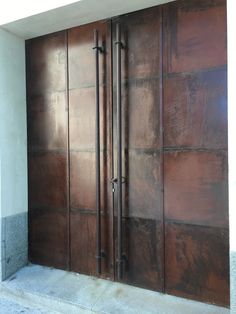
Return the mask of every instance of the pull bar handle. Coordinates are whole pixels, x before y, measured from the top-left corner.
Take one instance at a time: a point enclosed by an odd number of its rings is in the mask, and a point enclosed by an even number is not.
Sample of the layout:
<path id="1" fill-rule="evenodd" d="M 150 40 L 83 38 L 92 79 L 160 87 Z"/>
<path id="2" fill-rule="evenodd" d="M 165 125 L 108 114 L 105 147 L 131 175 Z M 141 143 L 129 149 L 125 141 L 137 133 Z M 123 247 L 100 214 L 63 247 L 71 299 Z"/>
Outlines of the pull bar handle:
<path id="1" fill-rule="evenodd" d="M 124 47 L 121 41 L 120 23 L 117 23 L 116 28 L 116 43 L 117 65 L 116 63 L 117 69 L 117 194 L 118 198 L 117 200 L 118 204 L 117 219 L 117 234 L 118 238 L 117 253 L 117 274 L 118 280 L 121 280 L 123 276 L 123 247 L 122 243 L 123 239 L 122 234 L 122 183 L 123 180 L 122 175 L 122 121 L 121 86 L 121 50 Z"/>
<path id="2" fill-rule="evenodd" d="M 95 52 L 95 65 L 96 69 L 95 80 L 95 96 L 96 118 L 95 136 L 96 138 L 95 142 L 96 158 L 96 257 L 97 261 L 96 268 L 97 274 L 101 274 L 101 260 L 105 255 L 101 248 L 101 200 L 100 196 L 101 192 L 100 178 L 101 180 L 100 165 L 100 106 L 99 83 L 99 53 L 102 53 L 103 51 L 102 47 L 99 46 L 98 32 L 95 28 L 94 33 L 94 46 L 93 48 Z"/>

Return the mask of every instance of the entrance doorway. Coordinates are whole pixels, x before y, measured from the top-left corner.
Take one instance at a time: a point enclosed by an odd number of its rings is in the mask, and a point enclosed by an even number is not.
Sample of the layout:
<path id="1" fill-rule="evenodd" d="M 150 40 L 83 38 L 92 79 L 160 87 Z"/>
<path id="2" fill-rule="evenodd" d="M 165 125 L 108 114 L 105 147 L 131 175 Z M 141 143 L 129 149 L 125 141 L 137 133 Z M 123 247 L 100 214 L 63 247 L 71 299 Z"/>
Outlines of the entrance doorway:
<path id="1" fill-rule="evenodd" d="M 225 1 L 180 1 L 132 13 L 109 20 L 92 23 L 27 41 L 27 79 L 29 178 L 29 236 L 30 258 L 32 262 L 119 281 L 145 288 L 223 305 L 228 305 L 228 215 L 227 192 L 227 134 Z"/>

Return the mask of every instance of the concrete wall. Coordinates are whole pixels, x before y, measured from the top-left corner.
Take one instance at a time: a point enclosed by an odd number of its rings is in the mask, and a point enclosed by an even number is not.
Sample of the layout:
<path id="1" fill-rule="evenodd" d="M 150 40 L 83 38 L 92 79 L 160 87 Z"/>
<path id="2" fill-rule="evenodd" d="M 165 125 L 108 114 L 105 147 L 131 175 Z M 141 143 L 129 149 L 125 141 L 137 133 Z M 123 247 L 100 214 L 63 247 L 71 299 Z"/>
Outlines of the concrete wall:
<path id="1" fill-rule="evenodd" d="M 24 40 L 10 33 L 0 29 L 0 115 L 1 119 L 0 128 L 0 223 L 1 231 L 0 235 L 1 239 L 0 270 L 0 279 L 4 279 L 26 263 L 28 258 L 27 249 L 27 183 L 27 154 L 26 123 L 25 68 L 25 55 Z"/>

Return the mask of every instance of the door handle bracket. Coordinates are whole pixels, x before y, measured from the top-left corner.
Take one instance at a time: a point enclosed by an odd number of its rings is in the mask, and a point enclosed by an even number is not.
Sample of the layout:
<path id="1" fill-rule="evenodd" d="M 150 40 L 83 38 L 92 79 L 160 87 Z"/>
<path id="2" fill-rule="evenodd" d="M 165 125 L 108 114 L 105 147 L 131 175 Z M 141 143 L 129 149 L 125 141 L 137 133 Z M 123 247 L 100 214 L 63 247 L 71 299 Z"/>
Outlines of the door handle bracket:
<path id="1" fill-rule="evenodd" d="M 120 45 L 120 48 L 123 49 L 125 48 L 125 46 L 123 42 L 121 41 L 117 41 L 116 40 L 115 45 Z"/>
<path id="2" fill-rule="evenodd" d="M 100 53 L 104 53 L 105 51 L 103 47 L 101 46 L 95 46 L 91 49 L 99 51 Z"/>
<path id="3" fill-rule="evenodd" d="M 110 182 L 113 184 L 117 184 L 118 182 L 118 178 L 111 178 Z M 121 183 L 124 184 L 126 182 L 126 178 L 124 177 L 122 177 Z"/>

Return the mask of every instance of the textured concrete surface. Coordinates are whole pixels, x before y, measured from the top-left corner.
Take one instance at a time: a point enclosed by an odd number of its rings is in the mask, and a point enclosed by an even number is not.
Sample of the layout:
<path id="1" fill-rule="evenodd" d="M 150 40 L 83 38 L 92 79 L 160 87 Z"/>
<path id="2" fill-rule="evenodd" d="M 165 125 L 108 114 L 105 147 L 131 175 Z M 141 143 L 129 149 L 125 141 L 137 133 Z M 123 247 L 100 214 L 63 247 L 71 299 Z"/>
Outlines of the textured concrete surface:
<path id="1" fill-rule="evenodd" d="M 25 68 L 25 41 L 22 39 L 0 28 L 0 58 L 1 62 L 0 71 L 0 116 L 1 118 L 0 129 L 0 231 L 0 250 L 0 281 L 13 273 L 20 267 L 25 264 L 27 253 L 27 246 L 25 247 L 25 239 L 27 239 L 27 230 L 25 227 L 25 219 L 15 218 L 15 215 L 23 213 L 25 217 L 28 207 L 27 166 L 27 143 L 26 120 L 26 99 Z M 12 216 L 12 219 L 4 218 Z"/>
<path id="2" fill-rule="evenodd" d="M 2 280 L 6 279 L 13 274 L 19 269 L 27 264 L 28 260 L 28 217 L 27 212 L 23 213 L 5 217 L 1 218 L 1 248 Z"/>
<path id="3" fill-rule="evenodd" d="M 6 281 L 1 284 L 1 294 L 8 298 L 12 297 L 16 300 L 25 299 L 38 305 L 43 304 L 50 310 L 62 313 L 86 313 L 139 314 L 186 314 L 229 314 L 229 310 L 224 308 L 162 294 L 122 284 L 82 275 L 35 265 L 30 265 L 20 270 Z"/>
<path id="4" fill-rule="evenodd" d="M 236 314 L 236 252 L 231 252 L 230 255 L 230 264 L 231 262 L 230 271 L 230 280 L 231 298 L 231 314 Z"/>
<path id="5" fill-rule="evenodd" d="M 24 306 L 10 300 L 2 298 L 0 298 L 0 313 L 3 314 L 23 314 L 21 313 L 28 314 L 51 314 L 54 312 L 48 312 L 47 310 L 43 310 L 36 307 L 37 308 L 35 308 Z"/>

